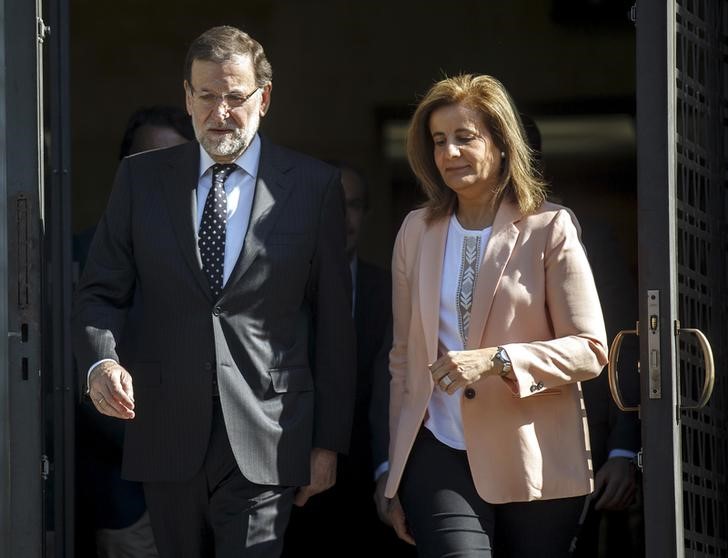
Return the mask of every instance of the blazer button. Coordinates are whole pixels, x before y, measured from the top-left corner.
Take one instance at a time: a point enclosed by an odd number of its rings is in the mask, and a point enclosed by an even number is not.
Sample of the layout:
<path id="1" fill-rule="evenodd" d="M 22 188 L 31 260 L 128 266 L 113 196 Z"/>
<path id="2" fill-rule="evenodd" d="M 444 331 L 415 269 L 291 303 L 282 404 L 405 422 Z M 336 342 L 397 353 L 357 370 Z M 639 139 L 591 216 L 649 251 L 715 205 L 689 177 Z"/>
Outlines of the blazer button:
<path id="1" fill-rule="evenodd" d="M 222 313 L 222 309 L 220 306 L 216 306 L 213 310 L 213 314 L 214 316 L 218 316 Z"/>
<path id="2" fill-rule="evenodd" d="M 467 399 L 471 399 L 475 398 L 476 394 L 476 390 L 470 387 L 465 389 L 464 394 L 464 395 Z"/>
<path id="3" fill-rule="evenodd" d="M 213 370 L 214 366 L 215 365 L 211 362 L 208 361 L 204 363 L 204 368 L 206 371 L 210 371 Z"/>

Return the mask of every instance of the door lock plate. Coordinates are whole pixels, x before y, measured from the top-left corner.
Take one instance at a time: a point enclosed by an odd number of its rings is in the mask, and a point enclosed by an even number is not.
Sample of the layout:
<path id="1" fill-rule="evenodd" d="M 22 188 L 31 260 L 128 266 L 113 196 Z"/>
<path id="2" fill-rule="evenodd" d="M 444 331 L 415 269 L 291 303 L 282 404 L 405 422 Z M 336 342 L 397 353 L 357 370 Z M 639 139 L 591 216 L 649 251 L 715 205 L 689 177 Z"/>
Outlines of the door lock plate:
<path id="1" fill-rule="evenodd" d="M 647 335 L 649 366 L 648 368 L 649 388 L 649 399 L 661 399 L 661 366 L 660 343 L 660 295 L 659 290 L 647 290 Z"/>

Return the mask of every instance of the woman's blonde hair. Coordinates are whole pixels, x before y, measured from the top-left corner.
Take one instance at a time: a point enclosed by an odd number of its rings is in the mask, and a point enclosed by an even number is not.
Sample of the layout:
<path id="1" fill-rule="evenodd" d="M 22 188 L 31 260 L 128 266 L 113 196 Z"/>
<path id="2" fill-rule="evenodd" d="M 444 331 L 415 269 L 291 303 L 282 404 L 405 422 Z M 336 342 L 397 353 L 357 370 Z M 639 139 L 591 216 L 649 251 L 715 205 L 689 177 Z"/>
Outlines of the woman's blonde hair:
<path id="1" fill-rule="evenodd" d="M 450 214 L 456 209 L 457 196 L 444 182 L 435 164 L 433 140 L 429 128 L 429 120 L 433 111 L 444 106 L 459 104 L 479 112 L 498 149 L 504 153 L 501 168 L 501 176 L 495 190 L 494 203 L 498 205 L 505 196 L 517 203 L 522 213 L 527 214 L 537 209 L 546 198 L 546 184 L 534 164 L 534 153 L 527 144 L 525 131 L 512 99 L 501 82 L 491 76 L 466 74 L 444 79 L 433 85 L 418 105 L 410 124 L 407 137 L 407 154 L 410 166 L 420 182 L 427 197 L 424 207 L 428 208 L 428 220 L 432 221 Z"/>

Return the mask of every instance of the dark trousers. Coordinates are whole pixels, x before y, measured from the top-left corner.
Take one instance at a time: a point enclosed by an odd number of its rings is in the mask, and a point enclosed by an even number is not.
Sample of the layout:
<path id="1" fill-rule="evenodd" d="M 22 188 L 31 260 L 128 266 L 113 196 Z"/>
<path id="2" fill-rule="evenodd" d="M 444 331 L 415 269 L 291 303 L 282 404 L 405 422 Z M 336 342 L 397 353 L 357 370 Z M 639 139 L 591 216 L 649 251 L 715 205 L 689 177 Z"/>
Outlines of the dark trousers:
<path id="1" fill-rule="evenodd" d="M 280 556 L 284 533 L 290 516 L 295 488 L 257 485 L 249 481 L 242 475 L 233 455 L 228 439 L 220 406 L 216 400 L 213 416 L 213 425 L 210 442 L 202 469 L 187 482 L 152 482 L 143 484 L 155 539 L 161 558 L 266 558 Z"/>
<path id="2" fill-rule="evenodd" d="M 429 430 L 423 427 L 417 437 L 401 482 L 399 493 L 409 527 L 417 543 L 418 557 L 433 557 L 559 558 L 568 557 L 571 543 L 575 536 L 585 497 L 492 505 L 486 502 L 478 495 L 471 475 L 465 451 L 452 449 L 438 441 Z"/>

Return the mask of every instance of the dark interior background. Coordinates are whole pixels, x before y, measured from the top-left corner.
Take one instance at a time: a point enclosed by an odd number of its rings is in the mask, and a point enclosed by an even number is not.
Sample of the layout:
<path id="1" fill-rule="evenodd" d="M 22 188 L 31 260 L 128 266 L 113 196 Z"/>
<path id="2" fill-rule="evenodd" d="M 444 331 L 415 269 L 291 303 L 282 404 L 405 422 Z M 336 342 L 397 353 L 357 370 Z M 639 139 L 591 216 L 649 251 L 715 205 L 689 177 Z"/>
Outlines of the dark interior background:
<path id="1" fill-rule="evenodd" d="M 427 0 L 247 0 L 243 2 L 171 0 L 71 1 L 71 74 L 73 179 L 74 189 L 73 219 L 76 232 L 94 224 L 104 208 L 118 160 L 119 145 L 128 116 L 139 107 L 160 104 L 184 105 L 182 65 L 189 42 L 211 25 L 232 24 L 245 30 L 262 43 L 274 68 L 273 105 L 261 129 L 279 143 L 325 159 L 343 160 L 360 169 L 371 185 L 372 205 L 361 250 L 364 258 L 388 266 L 392 241 L 404 213 L 417 201 L 417 189 L 402 156 L 401 135 L 417 99 L 437 78 L 461 72 L 489 73 L 501 79 L 521 110 L 534 117 L 542 130 L 546 175 L 552 180 L 554 196 L 574 209 L 588 235 L 590 222 L 606 222 L 615 232 L 634 270 L 635 244 L 635 201 L 634 106 L 635 78 L 634 26 L 628 18 L 629 0 L 464 0 L 455 3 Z"/>

